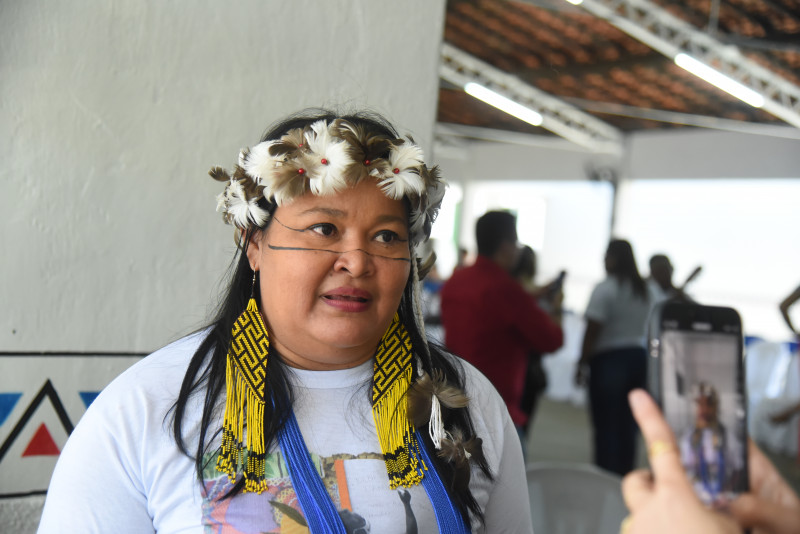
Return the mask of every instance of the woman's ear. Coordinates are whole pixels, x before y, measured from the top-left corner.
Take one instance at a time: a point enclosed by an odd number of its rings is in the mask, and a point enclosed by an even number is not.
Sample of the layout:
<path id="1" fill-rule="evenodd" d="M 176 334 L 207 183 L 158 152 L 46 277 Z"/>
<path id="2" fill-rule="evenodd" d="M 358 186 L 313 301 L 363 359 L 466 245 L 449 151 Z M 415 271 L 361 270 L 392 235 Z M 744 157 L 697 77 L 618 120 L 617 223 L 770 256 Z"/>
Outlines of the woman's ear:
<path id="1" fill-rule="evenodd" d="M 250 266 L 253 271 L 258 271 L 260 267 L 261 251 L 261 243 L 264 233 L 260 231 L 254 231 L 247 235 L 248 242 L 247 245 L 246 253 Z"/>

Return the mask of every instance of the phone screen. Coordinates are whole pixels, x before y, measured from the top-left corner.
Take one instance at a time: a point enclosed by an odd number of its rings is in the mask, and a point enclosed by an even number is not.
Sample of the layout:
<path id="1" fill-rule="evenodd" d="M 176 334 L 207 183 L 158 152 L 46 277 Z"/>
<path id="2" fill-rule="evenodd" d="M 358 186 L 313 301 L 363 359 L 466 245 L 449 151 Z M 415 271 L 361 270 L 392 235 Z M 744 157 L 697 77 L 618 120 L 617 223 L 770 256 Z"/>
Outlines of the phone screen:
<path id="1" fill-rule="evenodd" d="M 741 341 L 739 335 L 716 332 L 700 332 L 665 328 L 660 335 L 661 379 L 661 399 L 664 415 L 675 433 L 682 462 L 698 496 L 707 505 L 716 508 L 723 507 L 738 494 L 747 490 L 747 478 L 746 401 L 743 388 L 741 353 Z"/>

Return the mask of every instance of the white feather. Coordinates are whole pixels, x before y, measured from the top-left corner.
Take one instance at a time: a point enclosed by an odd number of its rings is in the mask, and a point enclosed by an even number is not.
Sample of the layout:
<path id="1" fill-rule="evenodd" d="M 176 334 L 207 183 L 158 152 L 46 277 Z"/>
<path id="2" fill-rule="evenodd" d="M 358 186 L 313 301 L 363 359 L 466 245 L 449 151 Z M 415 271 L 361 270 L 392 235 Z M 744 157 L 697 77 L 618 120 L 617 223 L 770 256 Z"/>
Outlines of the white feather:
<path id="1" fill-rule="evenodd" d="M 352 159 L 348 156 L 346 146 L 344 142 L 333 142 L 326 145 L 324 152 L 320 153 L 316 152 L 320 159 L 326 159 L 328 164 L 321 164 L 315 167 L 314 172 L 309 174 L 309 187 L 313 194 L 318 195 L 329 195 L 346 188 L 347 184 L 344 178 L 344 173 L 347 167 L 353 163 Z"/>
<path id="2" fill-rule="evenodd" d="M 248 228 L 249 208 L 248 203 L 245 197 L 244 189 L 239 181 L 232 181 L 226 190 L 227 202 L 227 212 L 233 222 L 237 227 L 244 228 Z"/>
<path id="3" fill-rule="evenodd" d="M 436 395 L 432 395 L 431 402 L 431 414 L 428 426 L 429 435 L 436 451 L 441 449 L 441 441 L 447 437 L 444 428 L 440 403 Z"/>
<path id="4" fill-rule="evenodd" d="M 275 202 L 277 206 L 282 206 L 292 201 L 292 197 L 289 193 L 289 188 L 283 187 L 285 188 L 277 189 L 273 192 L 273 197 Z"/>
<path id="5" fill-rule="evenodd" d="M 404 143 L 391 148 L 389 159 L 389 171 L 380 182 L 380 186 L 386 195 L 393 199 L 399 199 L 411 193 L 418 195 L 424 193 L 425 185 L 417 170 L 423 163 L 423 152 L 418 146 L 411 143 Z"/>
<path id="6" fill-rule="evenodd" d="M 397 173 L 393 173 L 379 182 L 384 194 L 390 198 L 397 200 L 402 198 L 410 193 L 419 194 L 420 190 L 424 188 L 422 181 L 418 174 L 411 172 L 401 172 Z"/>
<path id="7" fill-rule="evenodd" d="M 399 168 L 401 171 L 418 167 L 424 163 L 422 149 L 411 142 L 406 142 L 398 146 L 393 146 L 390 152 L 389 161 L 391 169 Z"/>
<path id="8" fill-rule="evenodd" d="M 224 193 L 225 199 L 225 210 L 234 224 L 238 227 L 244 229 L 249 227 L 253 223 L 260 227 L 265 223 L 269 216 L 267 211 L 258 206 L 256 198 L 247 199 L 242 184 L 238 181 L 233 181 L 229 184 Z"/>
<path id="9" fill-rule="evenodd" d="M 266 186 L 270 184 L 271 172 L 280 164 L 280 159 L 272 156 L 269 152 L 270 147 L 276 141 L 265 141 L 253 147 L 247 156 L 242 166 L 249 175 L 257 180 L 258 184 Z"/>
<path id="10" fill-rule="evenodd" d="M 269 217 L 269 213 L 258 205 L 256 199 L 252 199 L 248 202 L 249 210 L 249 215 L 252 221 L 259 227 L 261 227 L 265 224 Z"/>
<path id="11" fill-rule="evenodd" d="M 228 187 L 226 186 L 225 190 L 216 197 L 217 201 L 217 205 L 216 210 L 218 212 L 227 212 L 227 208 L 228 200 L 227 195 Z"/>
<path id="12" fill-rule="evenodd" d="M 341 128 L 343 128 L 347 130 L 352 134 L 357 137 L 358 137 L 359 133 L 355 127 L 354 125 L 347 121 L 341 121 L 339 124 Z"/>
<path id="13" fill-rule="evenodd" d="M 321 156 L 324 154 L 327 147 L 331 142 L 331 133 L 327 124 L 324 120 L 320 120 L 310 125 L 310 130 L 305 133 L 305 138 L 309 148 L 314 153 Z"/>

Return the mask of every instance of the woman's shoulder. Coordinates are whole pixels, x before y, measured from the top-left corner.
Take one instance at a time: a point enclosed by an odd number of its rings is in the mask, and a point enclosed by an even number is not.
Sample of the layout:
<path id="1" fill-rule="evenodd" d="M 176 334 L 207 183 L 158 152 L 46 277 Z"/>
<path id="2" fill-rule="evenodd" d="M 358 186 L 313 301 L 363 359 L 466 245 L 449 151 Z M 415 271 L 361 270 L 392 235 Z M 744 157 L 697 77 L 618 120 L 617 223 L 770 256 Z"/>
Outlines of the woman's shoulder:
<path id="1" fill-rule="evenodd" d="M 484 374 L 468 362 L 458 357 L 452 356 L 463 369 L 465 393 L 469 399 L 470 410 L 473 418 L 484 421 L 488 426 L 505 424 L 506 420 L 511 421 L 505 403 L 495 387 Z"/>
<path id="2" fill-rule="evenodd" d="M 615 278 L 608 276 L 596 284 L 593 289 L 590 296 L 589 307 L 612 300 L 616 297 L 619 291 L 619 283 Z"/>
<path id="3" fill-rule="evenodd" d="M 598 291 L 606 293 L 614 293 L 618 292 L 621 286 L 619 279 L 612 276 L 608 276 L 600 281 L 595 287 L 595 291 Z"/>
<path id="4" fill-rule="evenodd" d="M 208 330 L 202 330 L 186 336 L 167 345 L 146 356 L 119 375 L 106 386 L 92 405 L 105 406 L 117 404 L 126 400 L 148 401 L 144 404 L 161 401 L 174 402 L 184 377 L 190 360 L 208 334 Z"/>

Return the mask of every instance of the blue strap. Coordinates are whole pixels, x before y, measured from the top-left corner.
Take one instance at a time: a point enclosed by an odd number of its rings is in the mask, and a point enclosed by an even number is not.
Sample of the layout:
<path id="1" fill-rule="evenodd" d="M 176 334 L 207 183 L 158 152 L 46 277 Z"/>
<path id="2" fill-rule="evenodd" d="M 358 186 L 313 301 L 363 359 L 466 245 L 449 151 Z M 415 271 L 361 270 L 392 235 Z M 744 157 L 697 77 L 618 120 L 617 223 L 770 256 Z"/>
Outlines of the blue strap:
<path id="1" fill-rule="evenodd" d="M 285 459 L 293 486 L 311 534 L 347 534 L 339 515 L 312 461 L 299 428 L 294 412 L 292 410 L 279 437 L 280 447 Z"/>
<path id="2" fill-rule="evenodd" d="M 292 483 L 311 534 L 347 534 L 340 517 L 312 461 L 299 428 L 295 415 L 291 411 L 283 430 L 279 436 L 280 447 L 285 459 Z M 427 467 L 422 480 L 422 484 L 433 506 L 440 534 L 467 534 L 472 532 L 465 523 L 460 512 L 451 501 L 450 497 L 429 456 L 418 430 L 416 436 L 422 460 Z"/>
<path id="3" fill-rule="evenodd" d="M 464 522 L 463 516 L 453 503 L 429 455 L 418 430 L 416 436 L 422 459 L 427 468 L 422 480 L 422 484 L 433 506 L 440 534 L 463 534 L 472 532 Z"/>

